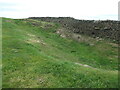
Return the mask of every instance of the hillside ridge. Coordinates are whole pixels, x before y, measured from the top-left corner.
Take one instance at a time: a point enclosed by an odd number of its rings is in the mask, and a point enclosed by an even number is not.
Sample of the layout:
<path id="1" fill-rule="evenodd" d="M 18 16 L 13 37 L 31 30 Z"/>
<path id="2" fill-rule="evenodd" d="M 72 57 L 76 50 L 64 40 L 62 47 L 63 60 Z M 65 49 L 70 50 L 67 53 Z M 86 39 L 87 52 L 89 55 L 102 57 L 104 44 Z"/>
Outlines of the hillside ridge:
<path id="1" fill-rule="evenodd" d="M 103 20 L 105 21 L 101 20 L 81 20 L 75 19 L 71 17 L 29 17 L 29 19 L 34 19 L 48 22 L 52 22 L 61 24 L 61 26 L 68 30 L 78 34 L 82 34 L 94 37 L 106 38 L 112 40 L 117 43 L 118 43 L 119 39 L 118 38 L 120 37 L 119 34 L 119 27 L 117 26 L 120 26 L 120 21 L 108 20 Z"/>

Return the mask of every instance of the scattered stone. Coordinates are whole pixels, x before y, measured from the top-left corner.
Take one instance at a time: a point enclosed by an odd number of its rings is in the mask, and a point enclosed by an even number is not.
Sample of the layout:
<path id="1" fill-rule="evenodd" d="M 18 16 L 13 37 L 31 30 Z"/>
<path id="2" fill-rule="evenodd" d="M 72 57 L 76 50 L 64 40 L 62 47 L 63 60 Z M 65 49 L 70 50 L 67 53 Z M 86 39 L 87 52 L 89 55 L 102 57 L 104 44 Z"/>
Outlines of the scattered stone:
<path id="1" fill-rule="evenodd" d="M 15 53 L 18 53 L 18 50 L 17 49 L 13 49 L 11 50 Z"/>
<path id="2" fill-rule="evenodd" d="M 35 35 L 27 33 L 29 34 L 26 35 L 33 37 L 35 37 Z"/>
<path id="3" fill-rule="evenodd" d="M 61 34 L 60 36 L 64 38 L 67 36 Z"/>
<path id="4" fill-rule="evenodd" d="M 58 34 L 60 34 L 60 31 L 55 32 Z"/>
<path id="5" fill-rule="evenodd" d="M 92 43 L 88 44 L 91 46 L 94 46 L 94 44 Z"/>

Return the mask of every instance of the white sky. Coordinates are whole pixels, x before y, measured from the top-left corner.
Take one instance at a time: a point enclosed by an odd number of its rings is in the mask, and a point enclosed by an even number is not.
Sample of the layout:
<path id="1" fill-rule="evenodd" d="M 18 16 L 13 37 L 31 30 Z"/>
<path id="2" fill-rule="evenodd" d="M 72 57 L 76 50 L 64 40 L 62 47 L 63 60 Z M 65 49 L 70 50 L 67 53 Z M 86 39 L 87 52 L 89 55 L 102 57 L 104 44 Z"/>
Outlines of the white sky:
<path id="1" fill-rule="evenodd" d="M 37 17 L 48 17 L 46 16 L 53 17 L 72 17 L 78 19 L 87 19 L 92 20 L 90 19 L 99 20 L 104 20 L 108 19 L 113 20 L 117 20 L 118 18 L 118 1 L 120 0 L 0 0 L 0 17 L 17 18 Z"/>

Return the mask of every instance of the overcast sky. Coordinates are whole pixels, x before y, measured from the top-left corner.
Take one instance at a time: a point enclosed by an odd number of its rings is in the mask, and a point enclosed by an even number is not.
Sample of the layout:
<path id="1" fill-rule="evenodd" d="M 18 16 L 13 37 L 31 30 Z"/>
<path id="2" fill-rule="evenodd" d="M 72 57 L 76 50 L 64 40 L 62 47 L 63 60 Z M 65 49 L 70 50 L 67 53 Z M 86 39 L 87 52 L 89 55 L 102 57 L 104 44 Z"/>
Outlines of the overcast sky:
<path id="1" fill-rule="evenodd" d="M 107 20 L 105 19 L 113 20 L 117 20 L 118 18 L 118 1 L 120 1 L 120 0 L 0 0 L 0 17 L 17 18 L 37 17 L 71 17 L 78 19 L 93 20 Z"/>

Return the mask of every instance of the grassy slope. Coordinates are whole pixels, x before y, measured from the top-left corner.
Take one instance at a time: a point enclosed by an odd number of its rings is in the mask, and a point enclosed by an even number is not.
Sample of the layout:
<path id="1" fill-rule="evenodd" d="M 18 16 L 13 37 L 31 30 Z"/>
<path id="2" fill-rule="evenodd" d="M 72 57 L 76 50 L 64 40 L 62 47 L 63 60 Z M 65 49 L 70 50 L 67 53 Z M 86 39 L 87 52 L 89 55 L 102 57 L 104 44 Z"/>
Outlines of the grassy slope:
<path id="1" fill-rule="evenodd" d="M 3 72 L 3 86 L 4 88 L 9 87 L 17 87 L 26 87 L 30 88 L 43 87 L 67 87 L 94 88 L 114 87 L 118 87 L 118 83 L 117 60 L 117 47 L 114 46 L 110 44 L 106 41 L 98 41 L 94 46 L 90 46 L 86 43 L 79 43 L 70 39 L 62 38 L 57 34 L 56 35 L 55 30 L 60 26 L 56 24 L 30 20 L 15 20 L 3 18 Z M 78 64 L 86 64 L 92 66 L 90 67 L 86 67 Z M 44 27 L 49 24 L 53 27 L 48 28 Z M 31 23 L 35 24 L 37 26 L 33 26 Z M 75 51 L 76 52 L 71 52 L 71 51 Z"/>
<path id="2" fill-rule="evenodd" d="M 2 89 L 2 18 L 0 16 L 0 89 Z"/>

